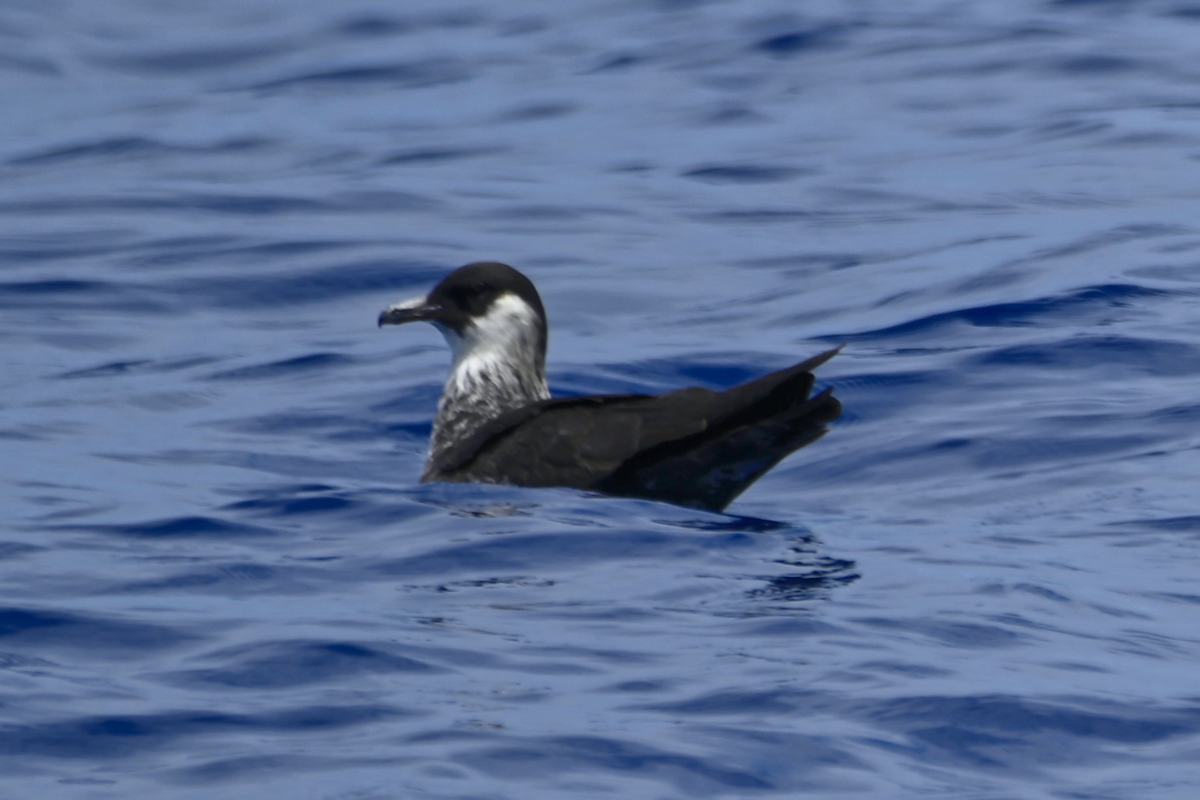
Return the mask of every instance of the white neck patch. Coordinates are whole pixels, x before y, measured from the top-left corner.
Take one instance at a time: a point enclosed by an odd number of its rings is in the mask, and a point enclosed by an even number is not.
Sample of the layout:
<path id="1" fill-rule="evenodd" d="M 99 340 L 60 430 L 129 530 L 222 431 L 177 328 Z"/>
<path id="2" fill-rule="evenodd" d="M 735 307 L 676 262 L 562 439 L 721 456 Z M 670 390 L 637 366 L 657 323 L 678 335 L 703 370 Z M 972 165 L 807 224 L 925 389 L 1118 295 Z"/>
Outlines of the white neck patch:
<path id="1" fill-rule="evenodd" d="M 544 367 L 543 330 L 538 313 L 517 295 L 509 293 L 496 298 L 485 316 L 474 319 L 461 333 L 435 323 L 453 350 L 453 365 L 438 406 L 431 443 L 431 465 L 443 450 L 501 414 L 529 403 L 550 398 Z"/>
<path id="2" fill-rule="evenodd" d="M 470 362 L 494 362 L 505 361 L 516 364 L 523 364 L 540 359 L 539 324 L 537 312 L 516 294 L 505 293 L 493 302 L 485 316 L 477 318 L 460 333 L 441 325 L 437 325 L 453 352 L 453 369 L 456 373 Z"/>

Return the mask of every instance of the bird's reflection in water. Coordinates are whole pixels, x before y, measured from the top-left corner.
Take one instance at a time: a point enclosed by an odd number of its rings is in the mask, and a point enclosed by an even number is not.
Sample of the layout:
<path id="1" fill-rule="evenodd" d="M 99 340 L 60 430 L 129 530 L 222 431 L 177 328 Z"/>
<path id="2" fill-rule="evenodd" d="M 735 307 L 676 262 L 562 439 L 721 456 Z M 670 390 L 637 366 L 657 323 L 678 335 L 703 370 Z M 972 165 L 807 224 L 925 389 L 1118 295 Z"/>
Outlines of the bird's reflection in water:
<path id="1" fill-rule="evenodd" d="M 667 525 L 709 532 L 742 532 L 754 534 L 773 533 L 787 533 L 790 542 L 788 555 L 773 562 L 793 567 L 798 571 L 778 575 L 756 576 L 765 584 L 747 592 L 748 597 L 790 602 L 807 600 L 824 595 L 827 591 L 856 581 L 860 576 L 853 560 L 830 557 L 818 553 L 819 538 L 809 530 L 788 523 L 756 517 L 727 515 L 723 518 L 713 519 L 655 520 Z"/>

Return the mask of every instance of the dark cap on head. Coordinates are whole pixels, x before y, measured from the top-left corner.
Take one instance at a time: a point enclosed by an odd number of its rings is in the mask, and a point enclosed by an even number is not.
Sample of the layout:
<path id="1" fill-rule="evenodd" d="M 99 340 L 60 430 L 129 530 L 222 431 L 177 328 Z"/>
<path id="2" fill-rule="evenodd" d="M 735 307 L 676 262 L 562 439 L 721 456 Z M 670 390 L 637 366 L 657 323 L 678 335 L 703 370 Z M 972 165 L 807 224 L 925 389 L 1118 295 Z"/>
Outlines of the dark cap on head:
<path id="1" fill-rule="evenodd" d="M 454 270 L 435 286 L 423 302 L 407 306 L 399 305 L 386 310 L 379 316 L 379 324 L 401 324 L 413 321 L 429 321 L 460 332 L 474 319 L 485 316 L 497 298 L 509 293 L 521 299 L 536 312 L 544 334 L 545 328 L 545 309 L 532 281 L 515 269 L 501 262 L 474 262 Z"/>

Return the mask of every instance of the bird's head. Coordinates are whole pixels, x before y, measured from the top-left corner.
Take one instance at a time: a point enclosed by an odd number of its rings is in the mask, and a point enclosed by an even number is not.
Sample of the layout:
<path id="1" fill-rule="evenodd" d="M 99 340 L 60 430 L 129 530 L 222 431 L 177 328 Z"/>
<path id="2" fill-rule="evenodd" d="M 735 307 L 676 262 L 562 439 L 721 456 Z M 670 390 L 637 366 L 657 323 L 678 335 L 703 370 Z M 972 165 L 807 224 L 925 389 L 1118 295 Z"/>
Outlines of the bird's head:
<path id="1" fill-rule="evenodd" d="M 508 265 L 496 262 L 476 262 L 456 269 L 444 278 L 427 296 L 408 299 L 389 306 L 379 316 L 378 325 L 397 325 L 415 321 L 430 322 L 438 328 L 454 351 L 456 365 L 469 358 L 497 355 L 531 360 L 539 365 L 544 362 L 547 339 L 547 328 L 544 308 L 536 289 L 528 278 Z"/>

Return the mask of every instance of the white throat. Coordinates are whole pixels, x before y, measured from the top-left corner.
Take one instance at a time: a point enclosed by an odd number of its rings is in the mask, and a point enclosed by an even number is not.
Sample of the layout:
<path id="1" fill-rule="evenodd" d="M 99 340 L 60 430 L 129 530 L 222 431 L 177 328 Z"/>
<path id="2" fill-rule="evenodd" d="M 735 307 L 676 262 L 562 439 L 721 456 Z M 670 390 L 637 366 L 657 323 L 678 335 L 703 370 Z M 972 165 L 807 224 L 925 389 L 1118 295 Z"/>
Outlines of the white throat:
<path id="1" fill-rule="evenodd" d="M 516 370 L 535 375 L 544 388 L 544 356 L 540 339 L 542 334 L 537 312 L 522 299 L 512 294 L 504 294 L 493 302 L 485 316 L 477 318 L 461 332 L 438 325 L 440 330 L 453 352 L 453 362 L 450 382 L 461 388 L 476 381 L 478 376 L 499 369 Z M 543 388 L 544 394 L 549 397 L 548 389 Z"/>
<path id="2" fill-rule="evenodd" d="M 432 436 L 430 466 L 441 451 L 467 437 L 481 426 L 504 413 L 537 401 L 551 398 L 544 370 L 544 331 L 538 313 L 523 300 L 514 294 L 506 294 L 494 300 L 486 315 L 477 318 L 460 332 L 442 325 L 437 325 L 453 352 L 453 364 L 439 403 Z"/>

